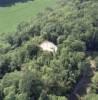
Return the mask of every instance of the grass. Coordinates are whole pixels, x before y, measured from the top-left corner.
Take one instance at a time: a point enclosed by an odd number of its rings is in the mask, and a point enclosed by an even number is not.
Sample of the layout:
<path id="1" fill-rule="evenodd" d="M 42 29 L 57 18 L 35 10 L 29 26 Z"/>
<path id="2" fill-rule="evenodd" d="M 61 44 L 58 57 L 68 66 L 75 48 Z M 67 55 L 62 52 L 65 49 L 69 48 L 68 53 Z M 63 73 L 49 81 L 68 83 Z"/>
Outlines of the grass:
<path id="1" fill-rule="evenodd" d="M 24 21 L 30 21 L 30 19 L 34 17 L 37 14 L 43 10 L 47 7 L 49 7 L 53 6 L 56 2 L 56 0 L 35 0 L 32 2 L 22 3 L 18 3 L 10 7 L 0 7 L 0 33 L 13 32 L 15 31 L 18 24 Z"/>

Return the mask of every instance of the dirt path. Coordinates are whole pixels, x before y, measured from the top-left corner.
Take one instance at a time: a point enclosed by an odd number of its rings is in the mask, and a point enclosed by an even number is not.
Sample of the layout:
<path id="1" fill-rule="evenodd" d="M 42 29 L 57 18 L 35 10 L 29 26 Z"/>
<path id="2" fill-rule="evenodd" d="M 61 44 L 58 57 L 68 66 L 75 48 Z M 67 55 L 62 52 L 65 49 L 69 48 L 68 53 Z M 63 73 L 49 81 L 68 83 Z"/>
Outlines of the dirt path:
<path id="1" fill-rule="evenodd" d="M 94 60 L 90 60 L 89 59 L 90 63 L 91 66 L 87 68 L 87 70 L 83 72 L 83 75 L 79 82 L 77 84 L 70 96 L 69 99 L 70 100 L 81 100 L 80 97 L 86 94 L 87 94 L 87 90 L 91 82 L 91 77 L 94 76 L 95 71 L 96 67 L 96 62 Z"/>

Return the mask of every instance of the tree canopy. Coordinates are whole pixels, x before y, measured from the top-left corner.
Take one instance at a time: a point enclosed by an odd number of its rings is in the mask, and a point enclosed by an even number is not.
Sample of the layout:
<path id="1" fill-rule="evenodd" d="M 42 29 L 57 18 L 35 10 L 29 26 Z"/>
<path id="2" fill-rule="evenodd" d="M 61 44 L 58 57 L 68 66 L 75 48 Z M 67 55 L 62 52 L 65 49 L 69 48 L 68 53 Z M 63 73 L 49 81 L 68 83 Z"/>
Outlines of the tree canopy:
<path id="1" fill-rule="evenodd" d="M 79 81 L 83 75 L 83 73 L 86 69 L 90 67 L 90 63 L 88 59 L 89 56 L 94 58 L 97 62 L 97 57 L 95 58 L 89 53 L 93 52 L 98 51 L 98 11 L 97 12 L 98 6 L 98 1 L 96 0 L 62 0 L 58 5 L 55 9 L 47 9 L 42 13 L 38 14 L 35 19 L 32 19 L 31 22 L 18 25 L 17 30 L 15 33 L 9 34 L 9 33 L 5 35 L 0 34 L 0 100 L 67 100 L 76 85 Z M 47 52 L 43 51 L 40 47 L 40 44 L 45 40 L 53 42 L 57 47 L 58 49 L 56 53 Z M 95 81 L 91 84 L 92 96 L 92 94 L 96 95 L 96 91 L 98 91 L 97 85 Z"/>

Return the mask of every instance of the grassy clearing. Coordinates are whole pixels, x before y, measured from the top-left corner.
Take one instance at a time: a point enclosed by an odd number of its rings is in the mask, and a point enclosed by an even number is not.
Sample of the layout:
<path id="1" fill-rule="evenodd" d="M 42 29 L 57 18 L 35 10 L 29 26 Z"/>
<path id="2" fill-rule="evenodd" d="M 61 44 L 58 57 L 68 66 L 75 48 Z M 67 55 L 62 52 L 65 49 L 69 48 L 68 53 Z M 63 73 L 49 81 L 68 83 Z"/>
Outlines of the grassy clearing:
<path id="1" fill-rule="evenodd" d="M 16 28 L 18 24 L 24 21 L 28 21 L 32 18 L 39 12 L 43 10 L 47 7 L 49 7 L 53 6 L 56 2 L 56 0 L 36 0 L 32 2 L 22 3 L 18 3 L 10 7 L 0 7 L 0 33 L 7 32 L 11 32 L 15 31 Z"/>

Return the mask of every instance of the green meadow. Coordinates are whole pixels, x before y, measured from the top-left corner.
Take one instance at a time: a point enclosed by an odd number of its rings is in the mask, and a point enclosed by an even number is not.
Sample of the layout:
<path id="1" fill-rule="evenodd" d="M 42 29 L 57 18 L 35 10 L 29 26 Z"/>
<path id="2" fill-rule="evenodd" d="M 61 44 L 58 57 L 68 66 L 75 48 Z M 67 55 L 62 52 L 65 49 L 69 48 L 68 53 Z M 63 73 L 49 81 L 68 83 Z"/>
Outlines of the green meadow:
<path id="1" fill-rule="evenodd" d="M 44 10 L 45 8 L 53 6 L 56 2 L 56 0 L 33 0 L 35 1 L 31 1 L 24 3 L 17 3 L 14 5 L 7 7 L 0 7 L 0 33 L 13 32 L 16 30 L 18 24 L 24 21 L 29 21 L 40 12 Z"/>

